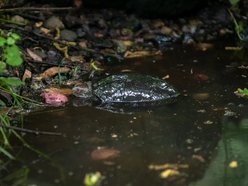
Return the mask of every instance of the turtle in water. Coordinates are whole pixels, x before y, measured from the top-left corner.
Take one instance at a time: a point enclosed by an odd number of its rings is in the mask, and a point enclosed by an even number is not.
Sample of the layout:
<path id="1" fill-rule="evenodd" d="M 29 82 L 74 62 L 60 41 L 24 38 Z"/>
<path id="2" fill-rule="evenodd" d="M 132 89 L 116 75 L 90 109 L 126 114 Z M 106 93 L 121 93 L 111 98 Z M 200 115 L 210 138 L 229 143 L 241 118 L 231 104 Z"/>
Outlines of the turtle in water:
<path id="1" fill-rule="evenodd" d="M 165 81 L 161 79 L 147 75 L 135 74 L 129 73 L 124 74 L 120 74 L 110 75 L 106 77 L 90 83 L 88 82 L 86 87 L 74 87 L 73 90 L 75 96 L 80 97 L 91 102 L 101 106 L 124 107 L 137 107 L 142 106 L 161 105 L 170 103 L 174 102 L 179 95 L 179 93 L 174 87 L 170 85 Z"/>

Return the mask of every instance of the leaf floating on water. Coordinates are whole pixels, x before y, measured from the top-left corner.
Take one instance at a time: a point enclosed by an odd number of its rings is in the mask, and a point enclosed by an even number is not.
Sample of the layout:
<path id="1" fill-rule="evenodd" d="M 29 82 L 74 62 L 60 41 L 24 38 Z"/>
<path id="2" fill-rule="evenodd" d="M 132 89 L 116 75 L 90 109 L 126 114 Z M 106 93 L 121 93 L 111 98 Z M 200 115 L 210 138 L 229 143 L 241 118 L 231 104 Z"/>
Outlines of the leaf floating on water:
<path id="1" fill-rule="evenodd" d="M 184 169 L 189 168 L 189 165 L 187 164 L 173 164 L 168 163 L 160 165 L 155 165 L 153 164 L 149 165 L 149 169 L 152 170 L 157 170 L 172 169 Z"/>
<path id="2" fill-rule="evenodd" d="M 46 70 L 37 77 L 37 79 L 41 79 L 39 80 L 51 77 L 59 73 L 68 73 L 70 70 L 70 68 L 64 67 L 52 67 Z"/>
<path id="3" fill-rule="evenodd" d="M 177 170 L 173 169 L 168 169 L 166 170 L 161 172 L 160 175 L 161 178 L 166 179 L 173 176 L 179 176 L 180 174 L 181 173 Z"/>
<path id="4" fill-rule="evenodd" d="M 100 172 L 97 172 L 93 173 L 87 173 L 84 178 L 84 185 L 87 186 L 95 186 L 100 185 L 100 182 L 104 179 L 104 175 L 103 177 Z"/>
<path id="5" fill-rule="evenodd" d="M 133 52 L 129 51 L 125 52 L 124 57 L 125 58 L 132 58 L 145 57 L 149 56 L 162 55 L 161 51 L 160 50 L 158 51 L 153 52 L 155 51 L 137 51 Z"/>
<path id="6" fill-rule="evenodd" d="M 235 161 L 232 161 L 229 163 L 229 167 L 232 168 L 237 168 L 238 166 L 238 162 L 234 160 Z"/>
<path id="7" fill-rule="evenodd" d="M 201 163 L 205 163 L 205 160 L 202 156 L 194 154 L 193 156 L 192 154 L 192 159 L 194 159 L 200 161 Z"/>
<path id="8" fill-rule="evenodd" d="M 201 82 L 204 81 L 208 81 L 209 79 L 209 77 L 205 74 L 199 73 L 194 75 L 194 79 Z"/>
<path id="9" fill-rule="evenodd" d="M 231 46 L 227 46 L 226 45 L 225 50 L 234 51 L 239 51 L 243 49 L 242 47 L 238 47 L 234 46 L 235 47 Z"/>
<path id="10" fill-rule="evenodd" d="M 94 160 L 104 160 L 108 159 L 115 158 L 118 156 L 119 156 L 120 152 L 119 150 L 111 148 L 103 148 L 101 149 L 97 149 L 91 152 L 91 158 Z"/>
<path id="11" fill-rule="evenodd" d="M 209 43 L 199 43 L 195 45 L 195 48 L 199 50 L 206 51 L 213 48 L 215 46 L 213 44 Z"/>
<path id="12" fill-rule="evenodd" d="M 200 101 L 204 101 L 208 99 L 210 95 L 208 94 L 210 93 L 195 93 L 194 95 L 193 93 L 193 98 L 196 100 Z"/>

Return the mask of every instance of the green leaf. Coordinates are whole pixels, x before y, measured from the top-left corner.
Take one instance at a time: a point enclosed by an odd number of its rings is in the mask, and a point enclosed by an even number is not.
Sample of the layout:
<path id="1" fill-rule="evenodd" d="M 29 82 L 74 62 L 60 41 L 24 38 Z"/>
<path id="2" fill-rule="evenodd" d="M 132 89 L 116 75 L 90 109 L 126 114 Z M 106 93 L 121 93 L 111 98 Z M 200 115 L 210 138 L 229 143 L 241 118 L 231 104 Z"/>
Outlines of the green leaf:
<path id="1" fill-rule="evenodd" d="M 9 158 L 11 159 L 15 159 L 11 154 L 2 147 L 0 145 L 0 155 L 2 153 L 3 154 Z"/>
<path id="2" fill-rule="evenodd" d="M 232 6 L 236 6 L 240 1 L 241 0 L 229 0 L 229 1 Z"/>
<path id="3" fill-rule="evenodd" d="M 8 37 L 7 40 L 7 44 L 10 45 L 11 45 L 15 44 L 16 40 L 14 38 L 10 37 Z"/>
<path id="4" fill-rule="evenodd" d="M 1 73 L 5 70 L 6 66 L 6 64 L 5 63 L 0 61 L 0 73 Z"/>
<path id="5" fill-rule="evenodd" d="M 13 87 L 20 86 L 26 84 L 24 82 L 17 78 L 11 77 L 6 78 L 4 77 L 0 77 L 0 80 L 2 84 Z"/>
<path id="6" fill-rule="evenodd" d="M 5 42 L 6 44 L 6 39 L 0 36 L 0 47 L 4 46 Z"/>
<path id="7" fill-rule="evenodd" d="M 12 33 L 10 36 L 14 39 L 16 40 L 14 41 L 20 40 L 21 37 L 17 34 L 16 33 Z"/>
<path id="8" fill-rule="evenodd" d="M 7 64 L 13 66 L 18 66 L 22 64 L 23 62 L 23 61 L 20 55 L 19 48 L 15 45 L 10 46 L 6 47 L 4 56 Z"/>

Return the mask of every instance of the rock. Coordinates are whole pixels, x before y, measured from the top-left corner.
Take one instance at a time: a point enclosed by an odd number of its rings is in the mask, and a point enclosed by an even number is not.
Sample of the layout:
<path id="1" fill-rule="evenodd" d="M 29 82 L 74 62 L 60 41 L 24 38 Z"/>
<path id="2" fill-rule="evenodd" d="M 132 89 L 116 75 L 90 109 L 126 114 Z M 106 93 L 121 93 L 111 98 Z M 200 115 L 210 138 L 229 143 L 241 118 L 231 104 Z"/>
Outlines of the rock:
<path id="1" fill-rule="evenodd" d="M 73 31 L 65 29 L 61 31 L 61 38 L 62 40 L 71 41 L 75 41 L 77 38 L 77 34 Z"/>
<path id="2" fill-rule="evenodd" d="M 65 27 L 63 23 L 60 19 L 60 18 L 56 16 L 53 16 L 51 17 L 45 21 L 44 25 L 45 27 L 50 29 L 53 30 L 57 28 L 62 29 Z"/>

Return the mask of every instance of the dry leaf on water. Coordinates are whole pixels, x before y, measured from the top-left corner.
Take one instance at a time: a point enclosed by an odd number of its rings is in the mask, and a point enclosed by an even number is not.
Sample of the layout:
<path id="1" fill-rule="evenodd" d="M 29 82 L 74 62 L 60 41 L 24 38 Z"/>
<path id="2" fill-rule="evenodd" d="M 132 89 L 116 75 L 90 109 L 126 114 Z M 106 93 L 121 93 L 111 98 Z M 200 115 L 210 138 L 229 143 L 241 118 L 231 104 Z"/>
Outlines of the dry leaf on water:
<path id="1" fill-rule="evenodd" d="M 103 148 L 101 149 L 96 149 L 91 152 L 91 158 L 94 160 L 104 160 L 117 157 L 120 153 L 120 151 L 116 149 L 110 148 Z"/>
<path id="2" fill-rule="evenodd" d="M 150 51 L 137 51 L 133 52 L 129 51 L 125 52 L 124 57 L 127 58 L 133 58 L 144 57 L 151 56 L 160 55 L 162 54 L 160 50 L 158 51 L 154 51 L 156 52 Z"/>

